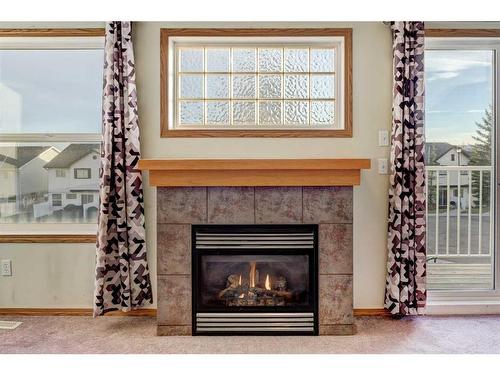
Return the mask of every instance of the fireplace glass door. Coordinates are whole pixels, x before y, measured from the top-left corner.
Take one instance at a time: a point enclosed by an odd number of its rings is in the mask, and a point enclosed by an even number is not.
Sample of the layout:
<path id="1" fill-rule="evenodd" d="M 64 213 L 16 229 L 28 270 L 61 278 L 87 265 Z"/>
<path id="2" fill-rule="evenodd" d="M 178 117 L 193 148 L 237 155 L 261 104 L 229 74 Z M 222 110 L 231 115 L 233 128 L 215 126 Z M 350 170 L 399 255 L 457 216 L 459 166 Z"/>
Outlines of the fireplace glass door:
<path id="1" fill-rule="evenodd" d="M 285 251 L 278 254 L 266 253 L 246 255 L 236 250 L 237 254 L 232 253 L 220 254 L 207 254 L 201 256 L 199 280 L 199 307 L 208 309 L 215 308 L 227 308 L 231 309 L 261 307 L 267 307 L 278 308 L 282 307 L 295 308 L 312 307 L 313 300 L 310 287 L 310 260 L 308 254 L 295 254 Z"/>

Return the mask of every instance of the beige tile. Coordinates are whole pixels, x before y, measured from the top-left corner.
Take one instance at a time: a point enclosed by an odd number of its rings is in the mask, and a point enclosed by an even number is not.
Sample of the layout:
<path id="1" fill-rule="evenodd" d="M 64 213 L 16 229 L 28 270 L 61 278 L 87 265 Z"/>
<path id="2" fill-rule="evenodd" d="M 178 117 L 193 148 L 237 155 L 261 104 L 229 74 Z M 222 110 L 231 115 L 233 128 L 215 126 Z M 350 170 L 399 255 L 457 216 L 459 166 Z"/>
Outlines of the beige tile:
<path id="1" fill-rule="evenodd" d="M 303 219 L 304 223 L 352 223 L 352 212 L 353 208 L 352 195 L 352 187 L 303 187 Z"/>
<path id="2" fill-rule="evenodd" d="M 302 187 L 257 187 L 255 190 L 256 212 L 256 223 L 282 224 L 295 223 L 302 223 Z"/>
<path id="3" fill-rule="evenodd" d="M 319 275 L 319 320 L 320 324 L 351 324 L 354 322 L 353 313 L 353 290 L 352 275 Z"/>
<path id="4" fill-rule="evenodd" d="M 191 275 L 191 225 L 187 224 L 157 224 L 157 271 L 159 275 L 168 274 L 178 274 Z"/>
<path id="5" fill-rule="evenodd" d="M 176 223 L 195 224 L 206 223 L 207 219 L 207 202 L 206 197 L 207 193 L 205 187 L 181 187 L 167 188 L 157 188 L 157 217 L 158 223 Z"/>
<path id="6" fill-rule="evenodd" d="M 353 249 L 352 224 L 319 224 L 319 274 L 352 274 L 353 270 Z"/>
<path id="7" fill-rule="evenodd" d="M 158 276 L 158 293 L 157 302 L 158 306 L 157 315 L 157 319 L 158 325 L 190 325 L 192 313 L 191 306 L 191 277 L 186 275 L 167 275 L 165 276 Z"/>
<path id="8" fill-rule="evenodd" d="M 254 187 L 208 187 L 208 223 L 233 224 L 254 224 Z"/>

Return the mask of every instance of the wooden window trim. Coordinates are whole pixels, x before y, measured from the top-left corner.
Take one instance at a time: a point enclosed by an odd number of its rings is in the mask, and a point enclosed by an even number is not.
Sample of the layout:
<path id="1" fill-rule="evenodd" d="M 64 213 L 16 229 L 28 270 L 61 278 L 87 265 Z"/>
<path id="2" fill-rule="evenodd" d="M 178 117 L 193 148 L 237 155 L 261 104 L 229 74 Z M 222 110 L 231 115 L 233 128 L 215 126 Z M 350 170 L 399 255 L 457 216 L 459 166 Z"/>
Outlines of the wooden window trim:
<path id="1" fill-rule="evenodd" d="M 32 29 L 0 29 L 0 37 L 96 37 L 105 35 L 105 28 L 46 28 L 42 29 L 38 28 L 34 28 Z"/>
<path id="2" fill-rule="evenodd" d="M 484 38 L 493 37 L 500 37 L 500 29 L 443 29 L 437 28 L 435 29 L 429 29 L 425 30 L 425 37 L 449 37 L 447 38 L 455 37 L 459 38 L 468 37 L 480 37 Z"/>
<path id="3" fill-rule="evenodd" d="M 84 234 L 0 234 L 0 243 L 96 243 L 96 235 Z"/>
<path id="4" fill-rule="evenodd" d="M 105 28 L 30 28 L 28 29 L 0 29 L 0 37 L 101 37 L 105 36 Z M 0 243 L 96 243 L 96 234 L 0 234 Z"/>
<path id="5" fill-rule="evenodd" d="M 196 137 L 213 137 L 217 138 L 228 137 L 279 137 L 288 138 L 303 137 L 307 138 L 332 137 L 352 137 L 352 28 L 346 28 L 180 28 L 174 29 L 162 28 L 160 32 L 160 98 L 161 102 L 160 109 L 161 121 L 160 132 L 160 137 L 179 137 L 183 138 Z M 173 130 L 168 128 L 168 47 L 169 37 L 176 36 L 208 36 L 245 37 L 280 36 L 284 37 L 305 36 L 340 36 L 345 38 L 344 63 L 344 129 L 338 130 L 257 130 L 253 129 L 243 130 L 230 130 L 226 129 L 216 130 L 210 129 L 204 130 L 200 129 L 192 130 Z"/>

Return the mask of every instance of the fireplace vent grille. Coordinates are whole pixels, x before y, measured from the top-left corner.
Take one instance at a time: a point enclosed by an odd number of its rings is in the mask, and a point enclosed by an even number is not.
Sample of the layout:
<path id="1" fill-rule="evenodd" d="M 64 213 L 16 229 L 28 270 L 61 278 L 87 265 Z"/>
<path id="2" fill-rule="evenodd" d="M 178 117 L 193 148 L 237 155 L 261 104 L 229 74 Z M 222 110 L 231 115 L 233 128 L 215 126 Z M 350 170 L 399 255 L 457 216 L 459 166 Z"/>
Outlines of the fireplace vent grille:
<path id="1" fill-rule="evenodd" d="M 225 331 L 242 332 L 252 332 L 256 331 L 275 332 L 314 332 L 314 313 L 196 313 L 197 332 L 221 332 Z"/>
<path id="2" fill-rule="evenodd" d="M 314 233 L 207 233 L 196 231 L 195 243 L 196 249 L 286 249 L 314 249 Z"/>

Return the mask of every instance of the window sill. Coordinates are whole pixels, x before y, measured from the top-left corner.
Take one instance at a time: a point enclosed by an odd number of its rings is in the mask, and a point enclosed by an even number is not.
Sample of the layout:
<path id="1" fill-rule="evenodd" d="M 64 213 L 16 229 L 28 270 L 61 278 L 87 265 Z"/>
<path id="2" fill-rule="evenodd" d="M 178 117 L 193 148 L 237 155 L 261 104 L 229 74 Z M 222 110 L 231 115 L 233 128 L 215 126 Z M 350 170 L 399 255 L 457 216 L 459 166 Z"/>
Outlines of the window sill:
<path id="1" fill-rule="evenodd" d="M 280 138 L 322 138 L 326 137 L 337 138 L 347 138 L 352 137 L 352 129 L 346 128 L 347 129 L 329 130 L 274 130 L 257 130 L 253 129 L 245 130 L 236 130 L 222 129 L 218 130 L 210 129 L 204 130 L 200 129 L 186 130 L 177 130 L 167 129 L 162 130 L 161 137 L 167 138 L 171 137 L 188 138 L 194 137 L 199 138 L 209 137 L 216 138 L 240 138 L 238 137 L 251 138 L 271 137 Z"/>
<path id="2" fill-rule="evenodd" d="M 0 234 L 0 243 L 96 243 L 96 234 Z"/>

